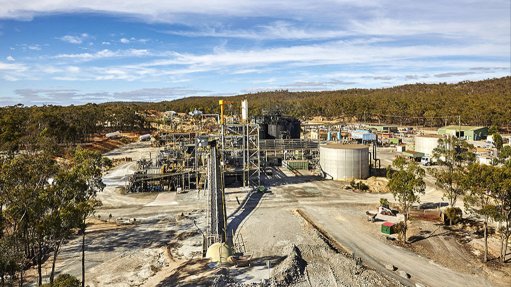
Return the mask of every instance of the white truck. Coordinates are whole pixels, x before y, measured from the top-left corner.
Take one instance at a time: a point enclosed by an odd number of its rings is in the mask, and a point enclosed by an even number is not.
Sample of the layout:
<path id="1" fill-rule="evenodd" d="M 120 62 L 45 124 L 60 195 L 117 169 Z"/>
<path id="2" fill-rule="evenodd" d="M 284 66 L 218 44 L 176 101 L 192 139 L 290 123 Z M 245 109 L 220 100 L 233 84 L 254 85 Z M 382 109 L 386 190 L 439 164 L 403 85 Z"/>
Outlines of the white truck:
<path id="1" fill-rule="evenodd" d="M 421 159 L 421 164 L 425 166 L 429 166 L 432 165 L 436 163 L 436 159 L 431 156 L 426 154 L 427 155 L 424 155 Z"/>

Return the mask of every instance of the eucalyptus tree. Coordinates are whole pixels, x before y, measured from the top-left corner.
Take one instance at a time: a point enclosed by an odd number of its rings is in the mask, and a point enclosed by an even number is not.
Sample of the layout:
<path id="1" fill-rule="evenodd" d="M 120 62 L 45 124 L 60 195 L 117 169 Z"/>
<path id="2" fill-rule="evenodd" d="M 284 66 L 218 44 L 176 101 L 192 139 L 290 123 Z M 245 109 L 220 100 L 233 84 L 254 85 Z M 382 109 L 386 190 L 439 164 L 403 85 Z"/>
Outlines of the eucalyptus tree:
<path id="1" fill-rule="evenodd" d="M 463 195 L 465 191 L 463 183 L 466 172 L 467 165 L 475 161 L 475 155 L 472 151 L 473 147 L 465 141 L 452 136 L 438 139 L 438 145 L 433 151 L 433 155 L 440 167 L 432 169 L 432 173 L 436 180 L 435 184 L 444 191 L 443 197 L 449 201 L 449 209 L 453 209 L 457 201 L 458 197 Z M 457 214 L 454 212 L 445 212 L 449 217 L 450 223 L 452 226 L 452 215 Z"/>
<path id="2" fill-rule="evenodd" d="M 102 170 L 105 163 L 102 156 L 99 152 L 87 150 L 79 147 L 74 151 L 71 159 L 72 163 L 70 171 L 78 179 L 75 198 L 80 216 L 80 232 L 82 236 L 82 244 L 81 248 L 82 254 L 82 286 L 85 287 L 85 247 L 86 225 L 86 220 L 89 215 L 93 214 L 96 208 L 101 205 L 100 201 L 95 198 L 98 192 L 102 191 L 105 186 L 102 180 Z"/>
<path id="3" fill-rule="evenodd" d="M 425 172 L 415 161 L 410 161 L 402 157 L 397 157 L 392 163 L 392 168 L 389 167 L 387 171 L 387 177 L 389 178 L 388 187 L 397 201 L 404 216 L 403 239 L 406 243 L 407 239 L 406 235 L 408 226 L 407 224 L 411 207 L 416 203 L 420 203 L 420 196 L 425 193 L 425 183 L 423 179 Z"/>
<path id="4" fill-rule="evenodd" d="M 38 277 L 38 284 L 42 285 L 42 264 L 45 251 L 46 242 L 45 233 L 45 223 L 44 218 L 48 207 L 46 195 L 46 189 L 50 186 L 50 181 L 58 170 L 57 164 L 50 155 L 41 152 L 33 154 L 27 153 L 20 154 L 4 162 L 0 175 L 2 186 L 2 192 L 1 196 L 3 207 L 4 232 L 8 232 L 13 237 L 14 245 L 18 251 L 24 252 L 26 258 L 31 258 L 37 263 Z"/>
<path id="5" fill-rule="evenodd" d="M 473 213 L 478 217 L 483 219 L 484 252 L 483 262 L 488 262 L 488 222 L 489 220 L 498 216 L 498 209 L 492 197 L 497 193 L 500 186 L 499 180 L 496 180 L 497 167 L 493 166 L 477 164 L 473 164 L 469 166 L 465 179 L 464 185 L 467 190 L 467 194 L 464 198 L 465 209 Z"/>
<path id="6" fill-rule="evenodd" d="M 52 260 L 52 264 L 50 276 L 50 285 L 54 283 L 55 267 L 60 249 L 64 241 L 71 236 L 74 229 L 80 228 L 82 223 L 81 196 L 79 191 L 84 189 L 86 184 L 84 180 L 79 177 L 68 164 L 64 163 L 54 178 L 52 179 L 51 184 L 45 191 L 45 197 L 47 205 L 47 211 L 44 217 L 44 222 L 46 239 L 49 246 L 53 253 Z"/>
<path id="7" fill-rule="evenodd" d="M 500 234 L 500 263 L 505 263 L 506 259 L 509 238 L 511 235 L 511 166 L 495 166 L 491 167 L 492 172 L 488 175 L 487 194 L 492 200 L 491 205 L 495 208 L 491 218 L 500 224 L 498 227 Z"/>

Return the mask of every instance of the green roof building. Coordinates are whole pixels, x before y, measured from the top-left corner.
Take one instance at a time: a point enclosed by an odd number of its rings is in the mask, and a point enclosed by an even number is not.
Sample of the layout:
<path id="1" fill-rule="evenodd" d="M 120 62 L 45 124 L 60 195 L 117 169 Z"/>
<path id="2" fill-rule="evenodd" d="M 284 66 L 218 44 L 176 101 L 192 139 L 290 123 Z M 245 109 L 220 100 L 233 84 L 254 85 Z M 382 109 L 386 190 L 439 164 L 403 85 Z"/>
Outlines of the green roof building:
<path id="1" fill-rule="evenodd" d="M 438 135 L 451 135 L 460 138 L 468 140 L 480 140 L 485 139 L 488 135 L 488 128 L 479 126 L 460 126 L 453 125 L 449 126 L 446 126 L 438 129 Z"/>

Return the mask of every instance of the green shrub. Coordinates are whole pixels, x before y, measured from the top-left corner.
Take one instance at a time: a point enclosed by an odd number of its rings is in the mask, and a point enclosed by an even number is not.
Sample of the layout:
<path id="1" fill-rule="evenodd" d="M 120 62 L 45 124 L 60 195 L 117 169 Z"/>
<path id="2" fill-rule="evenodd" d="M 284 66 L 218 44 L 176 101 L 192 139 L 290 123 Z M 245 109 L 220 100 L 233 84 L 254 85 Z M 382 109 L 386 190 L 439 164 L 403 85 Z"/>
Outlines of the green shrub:
<path id="1" fill-rule="evenodd" d="M 364 191 L 365 191 L 369 190 L 369 186 L 362 182 L 358 182 L 358 189 Z"/>
<path id="2" fill-rule="evenodd" d="M 387 208 L 389 208 L 389 203 L 388 199 L 384 198 L 380 198 L 380 206 Z"/>
<path id="3" fill-rule="evenodd" d="M 80 287 L 81 283 L 78 279 L 71 275 L 67 274 L 60 274 L 54 281 L 53 285 L 48 284 L 50 283 L 44 284 L 41 286 L 45 287 Z"/>
<path id="4" fill-rule="evenodd" d="M 445 215 L 444 220 L 444 224 L 450 224 L 452 221 L 452 224 L 456 224 L 458 222 L 462 219 L 462 210 L 458 207 L 449 207 L 445 209 L 444 214 Z"/>

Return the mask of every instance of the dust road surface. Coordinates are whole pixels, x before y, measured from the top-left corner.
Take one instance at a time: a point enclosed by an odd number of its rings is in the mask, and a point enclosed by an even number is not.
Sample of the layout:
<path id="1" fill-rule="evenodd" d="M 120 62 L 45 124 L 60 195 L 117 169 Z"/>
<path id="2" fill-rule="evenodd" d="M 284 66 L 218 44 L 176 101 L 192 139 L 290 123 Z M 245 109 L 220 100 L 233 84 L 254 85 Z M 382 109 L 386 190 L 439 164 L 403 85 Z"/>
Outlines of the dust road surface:
<path id="1" fill-rule="evenodd" d="M 304 208 L 309 216 L 318 224 L 320 225 L 336 239 L 361 258 L 372 266 L 380 266 L 383 272 L 385 264 L 392 264 L 398 268 L 398 270 L 403 270 L 410 274 L 412 282 L 419 282 L 428 286 L 493 286 L 489 281 L 476 275 L 456 272 L 435 263 L 410 251 L 394 245 L 387 244 L 376 236 L 364 230 L 363 226 L 369 224 L 364 217 L 360 215 L 360 211 L 345 206 L 339 207 L 320 208 L 309 206 Z"/>

